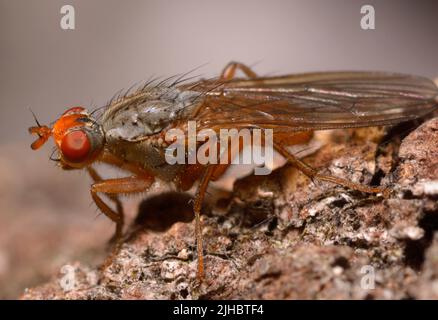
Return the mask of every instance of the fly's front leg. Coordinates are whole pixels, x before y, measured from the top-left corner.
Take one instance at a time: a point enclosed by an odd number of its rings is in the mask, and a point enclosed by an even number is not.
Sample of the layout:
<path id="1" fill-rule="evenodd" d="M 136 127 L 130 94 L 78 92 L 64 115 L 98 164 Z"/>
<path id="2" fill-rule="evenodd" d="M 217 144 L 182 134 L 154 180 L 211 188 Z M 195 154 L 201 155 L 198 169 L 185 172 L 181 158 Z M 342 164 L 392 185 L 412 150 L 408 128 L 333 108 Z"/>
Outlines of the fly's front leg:
<path id="1" fill-rule="evenodd" d="M 120 201 L 117 196 L 119 194 L 127 194 L 143 192 L 147 190 L 155 180 L 152 176 L 133 176 L 124 178 L 103 180 L 92 185 L 90 190 L 92 198 L 100 210 L 109 218 L 116 223 L 116 232 L 114 237 L 119 242 L 121 238 L 123 229 L 124 217 L 122 207 Z M 115 202 L 117 207 L 117 212 L 115 211 L 104 202 L 98 193 L 106 194 L 109 198 Z"/>
<path id="2" fill-rule="evenodd" d="M 118 216 L 119 217 L 118 221 L 114 221 L 110 216 L 111 221 L 112 219 L 116 224 L 116 231 L 113 237 L 110 242 L 113 242 L 118 243 L 121 239 L 123 229 L 124 221 L 124 215 L 123 206 L 117 194 L 107 194 L 107 197 L 112 201 L 113 201 L 116 206 L 117 217 Z M 104 181 L 104 180 L 98 173 L 95 169 L 91 167 L 87 167 L 87 170 L 94 183 L 96 183 Z"/>
<path id="3" fill-rule="evenodd" d="M 223 70 L 220 77 L 221 80 L 232 80 L 235 76 L 236 71 L 239 70 L 243 72 L 248 78 L 252 79 L 257 78 L 257 74 L 249 67 L 244 64 L 237 62 L 229 62 Z"/>
<path id="4" fill-rule="evenodd" d="M 351 182 L 351 181 L 332 176 L 324 175 L 319 174 L 315 169 L 298 159 L 288 152 L 286 148 L 277 143 L 274 143 L 274 148 L 283 156 L 294 166 L 302 172 L 311 179 L 315 178 L 320 180 L 329 182 L 347 187 L 351 189 L 356 190 L 367 193 L 383 193 L 384 197 L 388 197 L 390 193 L 390 189 L 382 187 L 373 187 L 357 183 Z"/>

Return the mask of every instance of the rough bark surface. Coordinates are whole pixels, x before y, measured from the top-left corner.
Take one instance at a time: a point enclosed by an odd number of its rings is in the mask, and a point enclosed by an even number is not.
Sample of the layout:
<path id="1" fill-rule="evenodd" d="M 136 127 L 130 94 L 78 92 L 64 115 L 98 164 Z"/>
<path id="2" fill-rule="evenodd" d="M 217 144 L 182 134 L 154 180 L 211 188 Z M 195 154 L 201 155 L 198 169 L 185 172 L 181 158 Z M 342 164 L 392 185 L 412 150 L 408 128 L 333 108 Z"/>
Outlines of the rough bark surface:
<path id="1" fill-rule="evenodd" d="M 438 299 L 438 117 L 424 123 L 403 138 L 406 125 L 384 131 L 375 129 L 333 131 L 327 144 L 314 154 L 305 158 L 306 162 L 325 173 L 362 183 L 388 185 L 393 189 L 391 196 L 385 199 L 380 195 L 368 195 L 323 182 L 310 180 L 288 165 L 278 169 L 268 176 L 249 176 L 235 182 L 233 192 L 229 194 L 213 191 L 202 216 L 205 254 L 206 280 L 200 284 L 196 278 L 194 223 L 186 223 L 192 219 L 188 196 L 172 193 L 161 194 L 145 200 L 140 206 L 139 215 L 129 231 L 129 237 L 108 268 L 101 272 L 95 267 L 81 263 L 72 263 L 74 282 L 68 289 L 60 285 L 65 278 L 65 273 L 56 274 L 49 283 L 25 291 L 22 299 L 370 299 Z"/>

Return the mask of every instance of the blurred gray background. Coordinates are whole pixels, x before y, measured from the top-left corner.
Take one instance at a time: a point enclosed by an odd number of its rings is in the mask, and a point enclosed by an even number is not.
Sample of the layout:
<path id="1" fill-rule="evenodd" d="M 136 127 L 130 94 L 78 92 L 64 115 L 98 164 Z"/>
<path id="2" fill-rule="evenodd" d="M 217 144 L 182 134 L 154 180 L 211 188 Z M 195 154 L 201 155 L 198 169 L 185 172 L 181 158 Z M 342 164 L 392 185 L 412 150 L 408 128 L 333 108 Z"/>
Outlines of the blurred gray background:
<path id="1" fill-rule="evenodd" d="M 17 297 L 24 287 L 34 285 L 44 280 L 69 260 L 95 256 L 94 251 L 100 253 L 113 230 L 112 224 L 103 218 L 95 219 L 96 214 L 88 193 L 89 180 L 81 173 L 62 172 L 47 161 L 51 146 L 45 146 L 40 152 L 32 152 L 28 146 L 34 138 L 28 135 L 27 128 L 34 123 L 29 108 L 35 112 L 42 123 L 50 123 L 68 107 L 76 105 L 97 106 L 104 104 L 116 91 L 153 76 L 167 76 L 186 71 L 206 63 L 198 72 L 205 76 L 217 75 L 228 61 L 237 60 L 254 65 L 259 74 L 276 74 L 328 70 L 383 70 L 416 74 L 434 78 L 438 76 L 438 1 L 307 0 L 295 1 L 274 1 L 138 0 L 48 1 L 0 0 L 0 180 L 0 297 Z M 376 12 L 376 30 L 360 29 L 360 7 L 365 4 L 372 4 Z M 60 7 L 66 3 L 75 7 L 76 30 L 61 30 L 60 25 Z"/>

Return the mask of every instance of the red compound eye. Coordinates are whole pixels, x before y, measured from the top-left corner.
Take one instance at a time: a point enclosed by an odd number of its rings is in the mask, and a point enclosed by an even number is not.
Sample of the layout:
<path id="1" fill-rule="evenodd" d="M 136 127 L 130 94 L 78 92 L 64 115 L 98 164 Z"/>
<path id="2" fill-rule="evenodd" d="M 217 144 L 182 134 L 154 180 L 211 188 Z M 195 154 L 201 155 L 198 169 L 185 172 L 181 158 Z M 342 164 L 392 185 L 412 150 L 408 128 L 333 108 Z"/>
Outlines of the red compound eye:
<path id="1" fill-rule="evenodd" d="M 84 131 L 80 130 L 76 130 L 68 133 L 63 137 L 60 148 L 63 155 L 67 160 L 73 163 L 79 163 L 84 162 L 87 158 L 91 149 L 91 145 L 89 139 L 87 135 Z"/>

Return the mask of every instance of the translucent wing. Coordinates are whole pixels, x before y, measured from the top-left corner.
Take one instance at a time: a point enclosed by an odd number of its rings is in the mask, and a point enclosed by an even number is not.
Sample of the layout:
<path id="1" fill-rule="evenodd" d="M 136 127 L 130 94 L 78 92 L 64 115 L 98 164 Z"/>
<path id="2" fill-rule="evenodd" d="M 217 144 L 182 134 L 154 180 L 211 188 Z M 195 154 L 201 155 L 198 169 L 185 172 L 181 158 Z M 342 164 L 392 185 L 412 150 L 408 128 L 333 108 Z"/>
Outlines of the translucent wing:
<path id="1" fill-rule="evenodd" d="M 195 117 L 203 128 L 251 127 L 276 128 L 277 130 L 296 131 L 384 125 L 389 125 L 420 117 L 436 109 L 438 105 L 438 87 L 430 80 L 425 78 L 400 74 L 376 72 L 320 72 L 268 78 L 258 78 L 254 80 L 235 80 L 219 84 L 213 81 L 206 81 L 190 86 L 192 89 L 204 92 L 206 96 L 203 107 L 199 109 Z"/>

